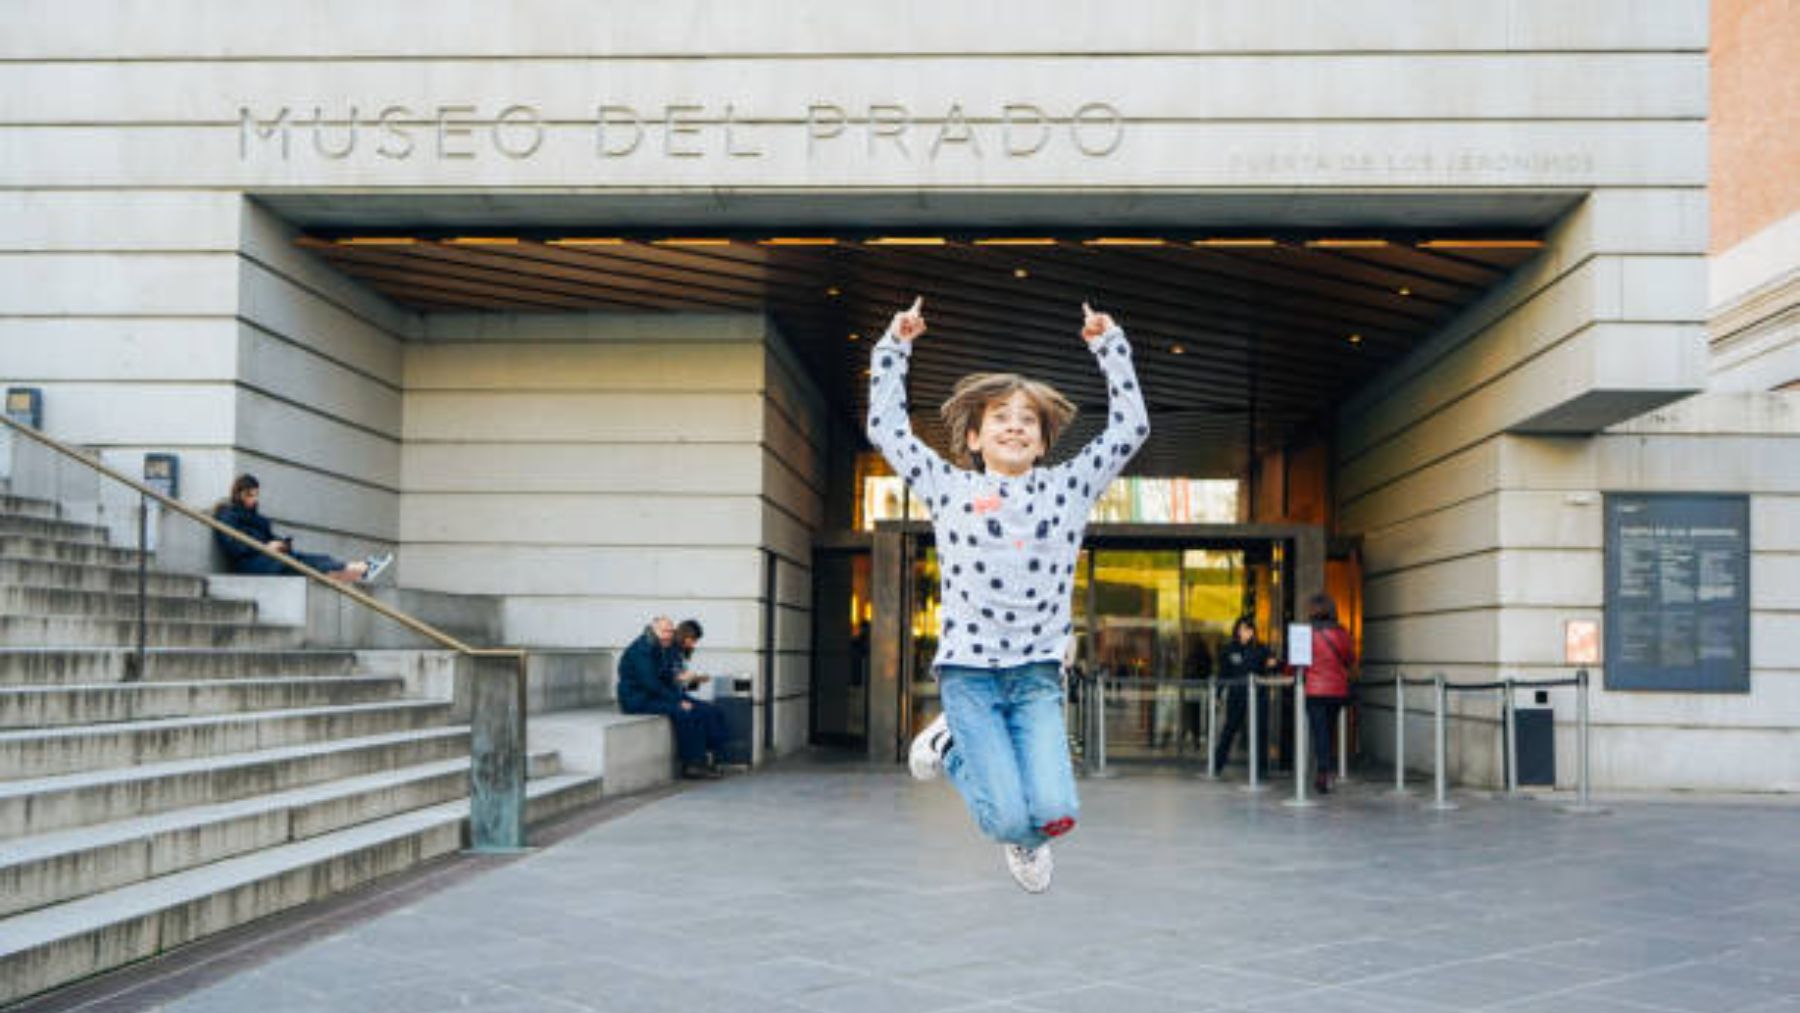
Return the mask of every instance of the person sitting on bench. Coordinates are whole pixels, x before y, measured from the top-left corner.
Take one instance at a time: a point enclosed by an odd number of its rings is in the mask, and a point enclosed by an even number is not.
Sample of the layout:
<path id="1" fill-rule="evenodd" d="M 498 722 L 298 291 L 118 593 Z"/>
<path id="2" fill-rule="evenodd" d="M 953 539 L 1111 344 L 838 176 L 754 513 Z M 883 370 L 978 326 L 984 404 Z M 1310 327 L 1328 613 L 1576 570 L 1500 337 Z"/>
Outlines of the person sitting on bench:
<path id="1" fill-rule="evenodd" d="M 622 654 L 618 663 L 618 701 L 624 714 L 662 714 L 668 716 L 673 724 L 682 778 L 690 779 L 716 778 L 721 776 L 717 761 L 726 743 L 728 730 L 722 713 L 713 704 L 691 697 L 685 689 L 699 680 L 687 674 L 682 649 L 676 643 L 676 626 L 668 616 L 657 616 Z M 699 639 L 697 623 L 691 639 Z"/>

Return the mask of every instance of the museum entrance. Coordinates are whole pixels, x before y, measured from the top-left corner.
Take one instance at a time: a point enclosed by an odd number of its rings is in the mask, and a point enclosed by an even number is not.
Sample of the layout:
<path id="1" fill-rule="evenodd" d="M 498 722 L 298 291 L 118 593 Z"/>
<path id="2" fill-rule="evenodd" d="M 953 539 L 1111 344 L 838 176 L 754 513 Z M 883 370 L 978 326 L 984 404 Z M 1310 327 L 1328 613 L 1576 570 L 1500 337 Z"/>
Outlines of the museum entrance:
<path id="1" fill-rule="evenodd" d="M 699 446 L 732 444 L 741 487 L 711 501 L 735 520 L 644 534 L 581 532 L 597 551 L 635 553 L 640 544 L 707 547 L 728 562 L 755 556 L 757 567 L 722 565 L 717 581 L 694 582 L 677 567 L 584 573 L 580 594 L 734 616 L 708 648 L 749 674 L 785 737 L 893 760 L 937 705 L 928 669 L 937 628 L 930 525 L 864 439 L 871 349 L 894 312 L 923 295 L 930 331 L 915 347 L 907 389 L 913 430 L 940 454 L 946 446 L 934 409 L 963 375 L 1013 370 L 1053 384 L 1080 408 L 1059 447 L 1081 447 L 1105 424 L 1108 392 L 1078 334 L 1085 300 L 1126 328 L 1147 402 L 1151 435 L 1090 525 L 1074 608 L 1079 664 L 1130 688 L 1110 730 L 1114 757 L 1163 761 L 1193 756 L 1198 720 L 1188 681 L 1206 668 L 1231 620 L 1249 613 L 1272 644 L 1302 598 L 1320 588 L 1360 590 L 1353 567 L 1330 569 L 1324 532 L 1333 528 L 1332 432 L 1344 401 L 1476 303 L 1543 247 L 1543 229 L 1570 208 L 1568 194 L 1504 195 L 1365 195 L 1303 206 L 1261 195 L 1138 194 L 1125 208 L 1098 194 L 911 194 L 902 202 L 797 194 L 527 200 L 519 196 L 462 223 L 449 205 L 398 200 L 373 218 L 349 206 L 350 198 L 270 198 L 304 230 L 295 241 L 402 307 L 445 322 L 443 341 L 512 342 L 509 329 L 530 330 L 529 354 L 592 364 L 544 386 L 505 392 L 522 415 L 552 403 L 603 415 L 636 394 L 634 368 L 656 373 L 648 388 L 712 396 L 700 439 L 636 418 L 608 427 L 550 412 L 545 440 L 519 457 L 542 466 L 568 458 L 561 443 L 657 445 L 699 462 Z M 643 479 L 569 490 L 570 502 L 691 501 L 709 463 L 688 471 L 646 466 Z M 720 329 L 706 319 L 729 319 L 760 350 L 734 373 L 715 365 L 728 345 L 711 338 L 707 355 L 681 351 Z M 1210 482 L 1235 487 L 1229 511 L 1183 511 L 1183 492 Z M 478 382 L 505 389 L 510 374 L 496 365 Z M 608 343 L 637 357 L 572 354 Z"/>
<path id="2" fill-rule="evenodd" d="M 1204 763 L 1204 680 L 1237 617 L 1250 616 L 1263 640 L 1281 650 L 1282 632 L 1296 609 L 1295 588 L 1323 586 L 1326 548 L 1323 530 L 1315 526 L 1236 524 L 1156 525 L 1092 524 L 1077 562 L 1073 590 L 1073 664 L 1086 679 L 1105 680 L 1116 696 L 1106 711 L 1110 760 Z M 870 552 L 831 553 L 856 580 L 850 612 L 860 617 L 846 641 L 857 646 L 850 650 L 829 650 L 828 640 L 845 635 L 833 610 L 821 602 L 820 647 L 815 654 L 820 716 L 825 717 L 818 742 L 865 745 L 871 758 L 900 758 L 911 737 L 940 711 L 931 665 L 936 651 L 940 604 L 937 557 L 929 525 L 915 520 L 878 523 Z"/>

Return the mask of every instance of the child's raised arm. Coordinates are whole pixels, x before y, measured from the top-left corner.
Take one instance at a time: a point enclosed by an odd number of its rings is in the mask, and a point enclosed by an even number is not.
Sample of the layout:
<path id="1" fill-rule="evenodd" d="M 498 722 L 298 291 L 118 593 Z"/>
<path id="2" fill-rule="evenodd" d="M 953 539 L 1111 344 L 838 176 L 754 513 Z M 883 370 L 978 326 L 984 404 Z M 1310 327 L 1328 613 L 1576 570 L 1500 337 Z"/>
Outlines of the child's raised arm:
<path id="1" fill-rule="evenodd" d="M 1084 301 L 1082 335 L 1105 375 L 1108 386 L 1108 419 L 1105 428 L 1065 465 L 1077 477 L 1089 503 L 1097 500 L 1108 483 L 1122 472 L 1125 466 L 1146 441 L 1149 433 L 1147 408 L 1132 363 L 1131 349 L 1123 331 L 1107 313 L 1095 313 Z"/>
<path id="2" fill-rule="evenodd" d="M 895 314 L 884 336 L 873 348 L 870 370 L 870 390 L 867 432 L 870 440 L 913 491 L 933 510 L 948 503 L 942 488 L 953 467 L 916 437 L 911 428 L 905 389 L 912 342 L 926 331 L 920 297 L 907 309 Z"/>

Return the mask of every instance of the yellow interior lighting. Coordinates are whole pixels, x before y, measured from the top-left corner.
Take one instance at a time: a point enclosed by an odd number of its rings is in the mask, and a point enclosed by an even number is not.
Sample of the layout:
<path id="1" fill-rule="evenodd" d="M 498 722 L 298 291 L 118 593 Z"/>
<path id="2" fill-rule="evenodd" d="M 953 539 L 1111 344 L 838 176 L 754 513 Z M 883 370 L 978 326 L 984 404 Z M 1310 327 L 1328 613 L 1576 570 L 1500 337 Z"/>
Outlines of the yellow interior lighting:
<path id="1" fill-rule="evenodd" d="M 626 239 L 615 237 L 573 237 L 548 240 L 548 245 L 571 247 L 600 246 L 621 246 L 626 244 Z"/>
<path id="2" fill-rule="evenodd" d="M 350 246 L 407 246 L 412 245 L 417 241 L 411 237 L 395 237 L 361 236 L 340 238 L 335 241 L 337 245 Z"/>
<path id="3" fill-rule="evenodd" d="M 653 245 L 676 247 L 718 247 L 731 245 L 732 239 L 720 237 L 670 237 L 651 241 Z"/>
<path id="4" fill-rule="evenodd" d="M 1092 239 L 1084 240 L 1084 245 L 1105 247 L 1118 246 L 1128 247 L 1132 246 L 1151 247 L 1165 245 L 1166 240 L 1154 237 L 1100 237 Z"/>
<path id="5" fill-rule="evenodd" d="M 871 238 L 865 241 L 865 245 L 878 246 L 945 246 L 948 241 L 941 237 L 888 236 Z"/>
<path id="6" fill-rule="evenodd" d="M 1323 238 L 1305 242 L 1308 247 L 1328 249 L 1361 248 L 1381 248 L 1388 245 L 1388 240 L 1376 238 Z"/>
<path id="7" fill-rule="evenodd" d="M 445 245 L 472 246 L 503 246 L 516 245 L 520 241 L 515 237 L 491 237 L 470 236 L 466 237 L 452 237 L 443 241 Z"/>
<path id="8" fill-rule="evenodd" d="M 1194 246 L 1217 248 L 1269 248 L 1279 246 L 1278 241 L 1272 238 L 1232 237 L 1212 237 L 1192 241 Z"/>
<path id="9" fill-rule="evenodd" d="M 1012 247 L 1047 247 L 1057 245 L 1058 240 L 1054 238 L 1042 237 L 992 237 L 973 240 L 974 245 L 981 246 Z"/>
<path id="10" fill-rule="evenodd" d="M 834 237 L 772 237 L 757 241 L 760 245 L 775 246 L 835 246 L 839 241 Z"/>
<path id="11" fill-rule="evenodd" d="M 1442 239 L 1419 242 L 1418 247 L 1426 249 L 1537 249 L 1543 247 L 1543 242 L 1539 240 L 1519 239 L 1491 240 L 1473 239 Z"/>

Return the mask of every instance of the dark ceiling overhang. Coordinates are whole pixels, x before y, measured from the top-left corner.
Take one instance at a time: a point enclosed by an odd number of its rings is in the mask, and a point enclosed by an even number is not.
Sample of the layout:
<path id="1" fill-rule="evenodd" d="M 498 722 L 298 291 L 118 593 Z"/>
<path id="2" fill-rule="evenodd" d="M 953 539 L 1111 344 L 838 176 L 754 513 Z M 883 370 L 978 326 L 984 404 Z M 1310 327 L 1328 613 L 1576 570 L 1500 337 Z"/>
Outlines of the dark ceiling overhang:
<path id="1" fill-rule="evenodd" d="M 654 218 L 654 209 L 610 216 L 609 227 L 530 224 L 538 203 L 494 207 L 479 215 L 465 202 L 460 223 L 422 212 L 417 196 L 348 214 L 343 197 L 263 199 L 308 227 L 298 242 L 398 304 L 423 312 L 759 313 L 768 316 L 800 356 L 842 420 L 856 426 L 864 408 L 868 350 L 893 312 L 923 294 L 930 332 L 916 348 L 910 394 L 921 435 L 937 434 L 934 409 L 958 378 L 974 371 L 1017 371 L 1055 383 L 1084 409 L 1063 445 L 1066 453 L 1092 433 L 1103 417 L 1104 389 L 1077 335 L 1082 300 L 1115 315 L 1131 335 L 1152 414 L 1153 437 L 1132 468 L 1136 473 L 1217 477 L 1241 475 L 1250 448 L 1269 449 L 1329 417 L 1332 406 L 1456 316 L 1539 250 L 1543 226 L 1568 207 L 1567 194 L 1433 200 L 1429 195 L 1390 196 L 1385 209 L 1324 203 L 1298 218 L 1318 220 L 1322 208 L 1337 208 L 1339 218 L 1385 219 L 1386 225 L 1148 228 L 1108 217 L 1104 228 L 1071 224 L 960 224 L 954 228 L 848 226 L 793 218 L 791 203 L 768 225 L 735 223 L 738 214 L 716 214 L 712 229 L 624 227 L 619 218 Z M 1297 197 L 1266 196 L 1263 219 L 1293 222 Z M 1009 221 L 1020 215 L 993 205 L 984 217 Z M 821 218 L 842 218 L 828 205 Z"/>

